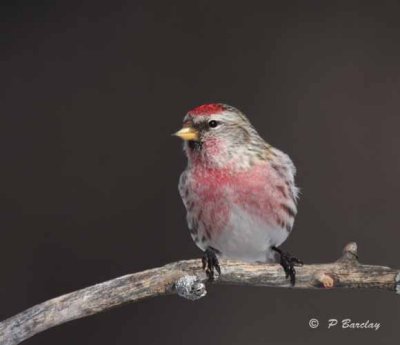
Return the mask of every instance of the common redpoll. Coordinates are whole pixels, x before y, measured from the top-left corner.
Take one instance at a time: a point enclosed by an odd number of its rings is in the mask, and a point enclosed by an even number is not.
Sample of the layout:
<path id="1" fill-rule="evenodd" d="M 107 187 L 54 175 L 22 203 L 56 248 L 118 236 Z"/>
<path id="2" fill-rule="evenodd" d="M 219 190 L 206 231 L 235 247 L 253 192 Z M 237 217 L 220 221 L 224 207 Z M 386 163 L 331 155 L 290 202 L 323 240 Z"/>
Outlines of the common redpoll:
<path id="1" fill-rule="evenodd" d="M 294 183 L 295 167 L 288 155 L 266 143 L 260 136 L 243 113 L 234 107 L 223 104 L 205 104 L 188 112 L 184 118 L 183 128 L 174 134 L 184 140 L 184 147 L 188 160 L 188 165 L 179 178 L 179 191 L 187 212 L 187 222 L 192 237 L 197 246 L 203 251 L 203 266 L 212 280 L 214 276 L 214 269 L 221 275 L 218 256 L 253 262 L 272 262 L 276 251 L 280 256 L 280 262 L 292 284 L 295 283 L 295 265 L 302 265 L 301 261 L 278 248 L 286 239 L 292 229 L 297 210 L 297 203 L 298 190 Z"/>

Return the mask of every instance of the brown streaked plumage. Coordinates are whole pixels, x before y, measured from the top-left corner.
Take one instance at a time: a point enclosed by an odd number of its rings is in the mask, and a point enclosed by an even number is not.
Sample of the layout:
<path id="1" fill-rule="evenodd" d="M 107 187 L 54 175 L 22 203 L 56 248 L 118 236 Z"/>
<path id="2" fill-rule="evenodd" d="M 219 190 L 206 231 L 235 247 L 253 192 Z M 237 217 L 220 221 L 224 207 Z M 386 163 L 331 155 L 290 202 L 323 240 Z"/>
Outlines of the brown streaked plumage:
<path id="1" fill-rule="evenodd" d="M 275 250 L 281 253 L 281 263 L 294 282 L 294 260 L 276 248 L 285 241 L 291 231 L 297 211 L 297 200 L 298 190 L 294 183 L 295 167 L 291 160 L 286 154 L 266 143 L 260 136 L 244 114 L 235 108 L 224 104 L 206 104 L 188 112 L 184 119 L 184 128 L 175 134 L 184 140 L 184 149 L 188 159 L 187 169 L 182 173 L 179 184 L 179 191 L 187 211 L 187 222 L 194 241 L 206 253 L 205 262 L 212 274 L 213 263 L 218 264 L 216 255 L 250 261 L 271 261 Z"/>

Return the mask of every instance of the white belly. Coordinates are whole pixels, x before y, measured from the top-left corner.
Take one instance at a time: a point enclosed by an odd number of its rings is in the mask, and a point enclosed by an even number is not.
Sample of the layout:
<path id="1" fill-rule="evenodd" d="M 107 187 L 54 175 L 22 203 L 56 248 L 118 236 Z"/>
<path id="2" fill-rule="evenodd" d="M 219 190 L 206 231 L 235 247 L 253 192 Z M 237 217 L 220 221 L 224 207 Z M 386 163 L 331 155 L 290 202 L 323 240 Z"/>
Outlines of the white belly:
<path id="1" fill-rule="evenodd" d="M 221 251 L 223 257 L 248 261 L 272 261 L 273 257 L 273 252 L 270 246 L 278 246 L 285 241 L 288 235 L 287 231 L 276 225 L 269 224 L 257 217 L 251 215 L 237 206 L 234 206 L 231 211 L 229 221 L 225 229 L 219 235 L 212 238 L 209 245 Z"/>

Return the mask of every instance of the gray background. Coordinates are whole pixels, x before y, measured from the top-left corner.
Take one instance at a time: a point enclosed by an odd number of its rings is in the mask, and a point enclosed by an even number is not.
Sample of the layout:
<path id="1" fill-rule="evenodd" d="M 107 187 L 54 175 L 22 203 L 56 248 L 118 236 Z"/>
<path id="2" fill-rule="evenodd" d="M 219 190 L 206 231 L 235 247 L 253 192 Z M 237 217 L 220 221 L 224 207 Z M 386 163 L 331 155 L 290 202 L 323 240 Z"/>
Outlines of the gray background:
<path id="1" fill-rule="evenodd" d="M 335 261 L 347 241 L 358 241 L 362 262 L 400 267 L 399 241 L 400 141 L 400 62 L 400 5 L 398 1 L 258 1 L 159 1 L 1 1 L 1 18 L 0 235 L 0 319 L 4 319 L 36 303 L 104 280 L 181 259 L 201 256 L 186 230 L 184 209 L 177 192 L 177 178 L 186 164 L 179 140 L 169 135 L 179 127 L 186 110 L 206 102 L 223 101 L 244 111 L 265 139 L 290 154 L 298 168 L 298 183 L 303 193 L 293 234 L 283 246 L 308 263 Z M 399 338 L 400 299 L 393 294 L 376 291 L 312 291 L 222 286 L 212 286 L 206 299 L 193 303 L 171 296 L 126 306 L 52 329 L 25 342 L 30 345 L 73 344 L 335 344 L 340 341 L 389 344 Z M 380 331 L 326 329 L 327 319 L 348 317 L 359 322 L 367 320 L 381 323 Z M 311 317 L 320 318 L 321 328 L 312 331 L 307 324 Z"/>

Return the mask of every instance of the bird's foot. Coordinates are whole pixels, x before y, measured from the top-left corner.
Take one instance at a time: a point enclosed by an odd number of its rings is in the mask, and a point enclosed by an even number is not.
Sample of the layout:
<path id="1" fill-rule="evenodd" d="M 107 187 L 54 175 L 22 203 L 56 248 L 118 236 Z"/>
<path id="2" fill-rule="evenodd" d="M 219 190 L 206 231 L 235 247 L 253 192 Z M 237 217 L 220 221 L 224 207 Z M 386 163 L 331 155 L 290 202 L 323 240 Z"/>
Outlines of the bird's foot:
<path id="1" fill-rule="evenodd" d="M 302 266 L 303 262 L 299 259 L 298 258 L 293 256 L 289 253 L 288 252 L 284 252 L 280 249 L 274 246 L 270 247 L 280 255 L 280 264 L 283 268 L 285 272 L 286 276 L 286 278 L 290 278 L 290 282 L 293 287 L 295 285 L 296 277 L 296 273 L 295 266 Z"/>
<path id="2" fill-rule="evenodd" d="M 211 247 L 208 247 L 204 252 L 202 259 L 203 269 L 205 269 L 207 275 L 210 281 L 213 281 L 215 277 L 214 270 L 215 269 L 218 273 L 218 275 L 221 275 L 221 271 L 217 255 L 220 252 L 216 249 Z"/>

